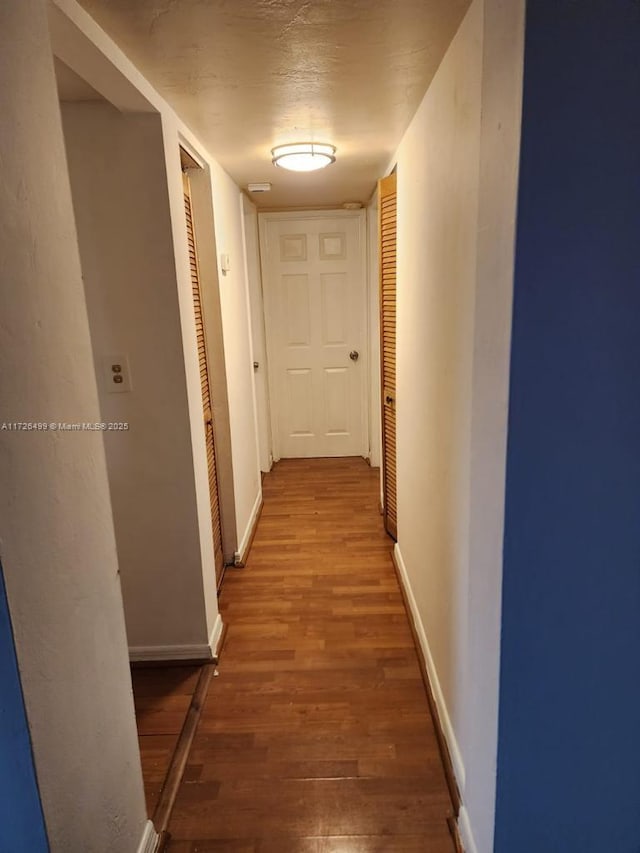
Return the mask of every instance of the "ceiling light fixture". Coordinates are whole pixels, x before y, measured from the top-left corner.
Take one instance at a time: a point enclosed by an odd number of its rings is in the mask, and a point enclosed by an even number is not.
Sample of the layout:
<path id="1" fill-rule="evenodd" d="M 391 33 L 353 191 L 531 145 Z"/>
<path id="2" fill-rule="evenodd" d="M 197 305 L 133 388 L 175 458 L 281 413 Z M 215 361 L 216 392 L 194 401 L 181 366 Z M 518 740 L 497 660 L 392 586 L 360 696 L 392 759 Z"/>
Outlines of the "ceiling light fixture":
<path id="1" fill-rule="evenodd" d="M 274 165 L 293 171 L 306 172 L 322 169 L 335 162 L 335 156 L 336 150 L 335 146 L 329 144 L 307 143 L 296 143 L 278 146 L 272 149 L 272 161 Z"/>

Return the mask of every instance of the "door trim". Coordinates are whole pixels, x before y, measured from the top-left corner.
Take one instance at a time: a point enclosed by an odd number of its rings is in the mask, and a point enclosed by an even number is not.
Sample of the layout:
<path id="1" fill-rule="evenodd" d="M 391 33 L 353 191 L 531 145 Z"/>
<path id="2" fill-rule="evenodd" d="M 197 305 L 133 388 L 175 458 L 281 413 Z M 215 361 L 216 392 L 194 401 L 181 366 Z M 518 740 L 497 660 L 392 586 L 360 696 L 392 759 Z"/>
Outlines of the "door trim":
<path id="1" fill-rule="evenodd" d="M 360 263 L 363 292 L 368 295 L 368 273 L 366 211 L 364 208 L 356 210 L 330 209 L 258 213 L 261 275 L 264 288 L 269 279 L 269 248 L 267 238 L 267 226 L 270 221 L 279 221 L 313 219 L 352 219 L 357 221 L 360 246 Z M 363 428 L 360 455 L 364 458 L 368 458 L 370 443 L 370 427 L 368 413 L 370 402 L 370 367 L 369 350 L 370 330 L 368 300 L 365 296 L 361 319 L 364 339 L 361 348 L 361 361 L 363 368 L 361 372 L 361 396 Z M 279 436 L 277 416 L 278 412 L 277 380 L 275 366 L 276 360 L 269 330 L 274 326 L 269 299 L 264 299 L 268 369 L 268 383 L 270 407 L 271 437 L 271 452 L 274 463 L 280 460 Z"/>
<path id="2" fill-rule="evenodd" d="M 201 388 L 207 471 L 211 525 L 214 553 L 214 569 L 216 580 L 216 589 L 220 588 L 225 571 L 224 544 L 217 457 L 219 453 L 214 411 L 206 316 L 204 304 L 194 209 L 189 173 L 185 168 L 182 173 L 183 196 L 185 205 L 185 220 L 189 254 L 194 326 L 197 341 L 199 362 L 198 368 Z M 205 388 L 208 399 L 208 408 L 205 404 Z M 201 329 L 198 333 L 198 319 Z"/>

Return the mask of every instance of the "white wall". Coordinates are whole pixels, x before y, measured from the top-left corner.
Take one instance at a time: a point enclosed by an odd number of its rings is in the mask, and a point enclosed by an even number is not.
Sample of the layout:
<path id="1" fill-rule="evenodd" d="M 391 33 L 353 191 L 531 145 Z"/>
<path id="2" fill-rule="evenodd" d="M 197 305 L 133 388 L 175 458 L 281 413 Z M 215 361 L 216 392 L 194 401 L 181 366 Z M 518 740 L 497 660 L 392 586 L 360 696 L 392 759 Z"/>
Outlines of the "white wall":
<path id="1" fill-rule="evenodd" d="M 267 354 L 259 241 L 258 218 L 256 206 L 243 194 L 241 199 L 244 222 L 244 237 L 251 316 L 251 331 L 253 359 L 260 365 L 254 371 L 259 459 L 261 471 L 270 472 L 272 464 L 272 451 L 269 399 Z"/>
<path id="2" fill-rule="evenodd" d="M 0 545 L 39 786 L 52 853 L 75 851 L 135 852 L 145 829 L 146 817 L 129 674 L 124 621 L 102 435 L 94 432 L 51 432 L 27 433 L 0 431 Z M 4 172 L 0 189 L 0 250 L 3 286 L 0 290 L 1 421 L 99 421 L 100 415 L 45 9 L 43 0 L 0 3 L 0 147 Z"/>
<path id="3" fill-rule="evenodd" d="M 74 71 L 119 108 L 125 111 L 145 109 L 160 114 L 164 144 L 168 197 L 175 264 L 190 427 L 201 561 L 205 573 L 213 564 L 213 556 L 204 434 L 202 428 L 201 396 L 181 179 L 179 168 L 179 145 L 184 144 L 203 164 L 206 174 L 210 177 L 215 227 L 215 244 L 218 254 L 219 309 L 222 323 L 229 426 L 221 450 L 223 522 L 227 525 L 223 535 L 226 558 L 237 556 L 245 547 L 262 498 L 257 445 L 249 316 L 249 302 L 244 260 L 239 189 L 168 105 L 115 44 L 74 0 L 52 0 L 50 26 L 55 53 Z M 214 640 L 220 630 L 214 585 L 204 582 L 206 623 Z M 224 275 L 219 267 L 219 253 L 229 253 L 232 266 L 230 272 Z M 225 473 L 232 472 L 233 488 L 224 488 Z M 211 253 L 212 245 L 199 239 L 199 250 Z M 229 531 L 230 521 L 234 524 L 233 537 Z M 233 543 L 237 550 L 228 554 Z"/>
<path id="4" fill-rule="evenodd" d="M 203 316 L 205 329 L 215 440 L 216 465 L 221 516 L 223 547 L 225 563 L 233 563 L 238 541 L 234 492 L 234 476 L 232 460 L 227 378 L 224 349 L 224 331 L 220 300 L 220 285 L 210 169 L 205 163 L 202 168 L 189 168 L 192 209 L 197 248 Z"/>
<path id="5" fill-rule="evenodd" d="M 202 395 L 193 302 L 192 284 L 186 226 L 183 182 L 180 165 L 180 145 L 185 130 L 177 118 L 152 89 L 150 93 L 161 114 L 171 226 L 174 247 L 180 322 L 182 337 L 182 349 L 188 405 L 199 534 L 199 543 L 202 566 L 205 573 L 204 600 L 211 651 L 215 650 L 221 628 L 216 591 L 209 483 L 203 420 Z M 144 88 L 149 85 L 133 68 L 126 68 L 135 85 Z M 110 43 L 104 48 L 125 67 L 114 45 Z M 224 498 L 226 507 L 229 499 L 228 493 Z"/>
<path id="6" fill-rule="evenodd" d="M 230 177 L 217 164 L 213 164 L 211 173 L 215 216 L 216 241 L 219 255 L 228 253 L 230 260 L 230 271 L 224 274 L 219 266 L 222 321 L 225 332 L 224 339 L 231 432 L 231 449 L 234 475 L 236 518 L 238 537 L 238 554 L 243 552 L 249 539 L 253 522 L 262 500 L 261 480 L 256 427 L 252 345 L 251 340 L 249 291 L 246 272 L 240 190 Z"/>
<path id="7" fill-rule="evenodd" d="M 484 20 L 480 170 L 474 349 L 473 364 L 469 551 L 471 556 L 468 601 L 468 704 L 461 739 L 467 752 L 465 797 L 468 822 L 480 852 L 493 850 L 499 680 L 502 566 L 511 321 L 522 94 L 525 0 L 484 0 Z"/>
<path id="8" fill-rule="evenodd" d="M 397 354 L 398 558 L 409 584 L 443 724 L 463 800 L 460 822 L 467 850 L 488 853 L 492 849 L 496 760 L 502 541 L 506 415 L 513 252 L 523 17 L 521 3 L 474 0 L 397 152 L 398 182 L 398 350 Z"/>
<path id="9" fill-rule="evenodd" d="M 174 256 L 189 423 L 199 538 L 200 557 L 204 579 L 204 601 L 210 649 L 214 649 L 222 627 L 218 612 L 215 583 L 205 580 L 214 576 L 214 558 L 204 431 L 202 427 L 202 403 L 192 296 L 179 149 L 181 141 L 203 152 L 202 147 L 171 109 L 108 36 L 74 0 L 52 0 L 49 4 L 49 28 L 53 53 L 121 112 L 148 112 L 160 115 L 164 144 L 165 172 Z M 155 647 L 158 657 L 181 656 L 177 651 Z M 192 657 L 207 649 L 190 649 L 185 646 L 181 649 Z"/>
<path id="10" fill-rule="evenodd" d="M 467 606 L 471 399 L 479 168 L 482 47 L 482 4 L 476 0 L 466 17 L 398 151 L 397 445 L 398 449 L 398 526 L 400 547 L 424 621 L 441 686 L 455 733 L 461 729 L 466 673 L 466 620 Z"/>
<path id="11" fill-rule="evenodd" d="M 378 206 L 377 189 L 367 208 L 368 271 L 369 357 L 370 384 L 369 391 L 369 431 L 370 463 L 372 467 L 381 467 L 382 428 L 381 417 L 380 326 L 380 294 L 378 250 L 379 237 Z"/>
<path id="12" fill-rule="evenodd" d="M 132 650 L 158 648 L 160 657 L 169 646 L 199 645 L 205 648 L 209 638 L 204 600 L 204 585 L 216 586 L 211 565 L 202 567 L 201 559 L 184 362 L 162 129 L 159 115 L 122 114 L 106 103 L 63 104 L 63 121 L 94 355 L 98 370 L 98 387 L 102 420 L 129 423 L 129 430 L 104 435 L 129 644 Z M 106 355 L 127 354 L 132 378 L 132 392 L 111 394 L 101 366 Z"/>

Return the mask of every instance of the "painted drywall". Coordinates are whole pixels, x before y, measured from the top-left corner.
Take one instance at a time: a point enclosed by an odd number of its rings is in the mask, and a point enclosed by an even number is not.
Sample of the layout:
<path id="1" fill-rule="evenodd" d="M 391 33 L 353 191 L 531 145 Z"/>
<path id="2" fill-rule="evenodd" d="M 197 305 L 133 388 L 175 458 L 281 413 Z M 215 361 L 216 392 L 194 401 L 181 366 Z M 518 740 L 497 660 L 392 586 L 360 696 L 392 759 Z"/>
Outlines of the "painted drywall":
<path id="1" fill-rule="evenodd" d="M 256 425 L 258 440 L 260 470 L 266 473 L 270 471 L 272 463 L 271 422 L 269 403 L 268 369 L 260 256 L 257 208 L 244 193 L 241 199 L 244 222 L 244 253 L 246 260 L 246 272 L 249 290 L 251 317 L 251 337 L 253 358 L 258 367 L 254 367 L 254 379 L 256 402 Z"/>
<path id="2" fill-rule="evenodd" d="M 94 356 L 96 365 L 102 421 L 128 424 L 128 429 L 105 433 L 105 445 L 129 644 L 130 648 L 208 644 L 201 560 L 182 343 L 162 129 L 159 115 L 122 114 L 106 103 L 63 104 L 63 122 Z M 130 392 L 112 394 L 110 377 L 103 365 L 114 354 L 127 356 L 132 388 Z"/>
<path id="3" fill-rule="evenodd" d="M 244 249 L 242 208 L 239 188 L 217 164 L 213 163 L 211 171 L 216 239 L 219 257 L 220 296 L 224 337 L 232 444 L 231 450 L 234 475 L 236 518 L 238 538 L 238 552 L 242 553 L 249 539 L 256 512 L 260 505 L 262 497 L 256 418 L 250 316 L 250 303 Z M 230 268 L 226 273 L 221 270 L 220 259 L 224 253 L 229 256 Z"/>
<path id="4" fill-rule="evenodd" d="M 204 600 L 210 649 L 214 654 L 221 631 L 221 620 L 218 612 L 208 470 L 203 422 L 202 395 L 194 314 L 192 283 L 187 236 L 183 182 L 180 167 L 180 144 L 192 142 L 184 139 L 185 130 L 177 118 L 158 100 L 162 123 L 171 227 L 173 240 L 184 366 L 191 436 L 192 453 L 199 535 L 199 543 L 204 584 Z M 136 85 L 144 87 L 148 85 L 133 69 L 127 69 Z M 118 59 L 117 48 L 107 43 L 104 47 Z M 224 505 L 228 507 L 229 493 L 224 494 Z M 223 547 L 226 536 L 223 531 Z"/>
<path id="5" fill-rule="evenodd" d="M 217 276 L 224 348 L 224 365 L 229 408 L 229 428 L 222 449 L 222 469 L 230 462 L 234 489 L 223 487 L 223 518 L 227 523 L 223 536 L 226 558 L 234 557 L 248 540 L 253 520 L 261 499 L 253 398 L 249 391 L 253 382 L 250 346 L 248 297 L 242 250 L 242 221 L 239 206 L 239 190 L 188 128 L 119 49 L 74 0 L 54 0 L 50 14 L 50 24 L 55 53 L 78 75 L 125 112 L 143 99 L 161 118 L 166 164 L 166 175 L 175 261 L 189 415 L 201 558 L 204 575 L 210 575 L 213 565 L 206 458 L 202 425 L 201 398 L 181 181 L 179 171 L 179 146 L 184 144 L 203 166 L 211 182 L 215 225 L 215 241 L 200 243 L 200 251 L 210 252 L 214 243 L 217 250 L 230 254 L 233 267 L 224 277 L 219 268 Z M 220 624 L 214 585 L 205 582 L 205 607 L 210 637 L 219 636 Z M 236 549 L 234 553 L 228 553 L 232 539 Z M 234 526 L 230 535 L 230 518 Z"/>
<path id="6" fill-rule="evenodd" d="M 208 359 L 209 378 L 215 437 L 216 464 L 222 531 L 224 557 L 226 563 L 233 563 L 238 541 L 235 508 L 232 455 L 231 448 L 232 444 L 224 347 L 224 335 L 220 299 L 220 286 L 210 170 L 206 163 L 200 168 L 193 168 L 188 171 L 191 192 L 192 212 L 197 249 L 202 306 Z"/>
<path id="7" fill-rule="evenodd" d="M 123 612 L 102 433 L 51 431 L 0 431 L 0 550 L 38 782 L 52 852 L 89 851 L 135 852 L 147 825 L 133 706 Z M 100 415 L 44 0 L 24 0 L 0 5 L 0 100 L 3 177 L 0 187 L 0 250 L 3 285 L 0 289 L 0 422 L 96 422 Z"/>
<path id="8" fill-rule="evenodd" d="M 522 71 L 523 2 L 475 0 L 449 49 L 397 153 L 398 195 L 398 330 L 397 334 L 398 560 L 408 582 L 444 730 L 463 800 L 459 823 L 467 851 L 489 853 L 493 846 L 497 733 L 502 550 L 510 330 Z"/>
<path id="9" fill-rule="evenodd" d="M 468 561 L 471 404 L 479 180 L 483 5 L 477 0 L 472 5 L 448 51 L 397 153 L 398 232 L 397 243 L 397 395 L 398 541 L 422 618 L 454 733 L 459 737 L 463 723 L 467 661 Z"/>
<path id="10" fill-rule="evenodd" d="M 466 696 L 460 740 L 465 768 L 464 804 L 461 816 L 461 827 L 467 852 L 489 853 L 493 847 L 497 753 L 502 564 L 511 322 L 518 167 L 520 148 L 524 19 L 524 0 L 484 0 L 484 14 L 479 191 L 471 419 L 469 550 L 469 586 L 468 590 Z"/>
<path id="11" fill-rule="evenodd" d="M 625 853 L 639 849 L 640 841 L 640 573 L 640 396 L 637 391 L 640 362 L 640 242 L 640 62 L 640 8 L 634 2 L 599 0 L 581 4 L 538 0 L 527 5 L 522 148 L 514 302 L 507 479 L 496 852 L 561 850 L 565 853 Z"/>
<path id="12" fill-rule="evenodd" d="M 2 844 L 8 850 L 28 850 L 34 853 L 46 853 L 48 845 L 36 779 L 30 740 L 16 658 L 11 625 L 2 571 L 0 566 L 0 681 L 2 688 L 0 695 L 0 819 L 2 826 Z"/>
<path id="13" fill-rule="evenodd" d="M 371 466 L 377 468 L 381 466 L 382 443 L 381 400 L 380 330 L 380 294 L 378 248 L 379 241 L 378 200 L 377 189 L 367 207 L 368 272 L 368 311 L 369 363 L 370 380 L 369 389 L 369 459 Z"/>

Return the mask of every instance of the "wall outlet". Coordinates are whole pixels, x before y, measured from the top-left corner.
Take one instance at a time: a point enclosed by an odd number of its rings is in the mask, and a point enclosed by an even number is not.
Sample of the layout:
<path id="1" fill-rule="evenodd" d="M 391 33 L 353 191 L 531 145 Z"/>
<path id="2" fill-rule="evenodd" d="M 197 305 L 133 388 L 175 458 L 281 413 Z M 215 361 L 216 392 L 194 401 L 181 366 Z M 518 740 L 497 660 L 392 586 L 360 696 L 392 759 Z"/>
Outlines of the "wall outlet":
<path id="1" fill-rule="evenodd" d="M 130 392 L 132 389 L 131 374 L 127 354 L 112 354 L 104 356 L 102 360 L 103 366 L 103 374 L 107 393 L 117 393 Z"/>

